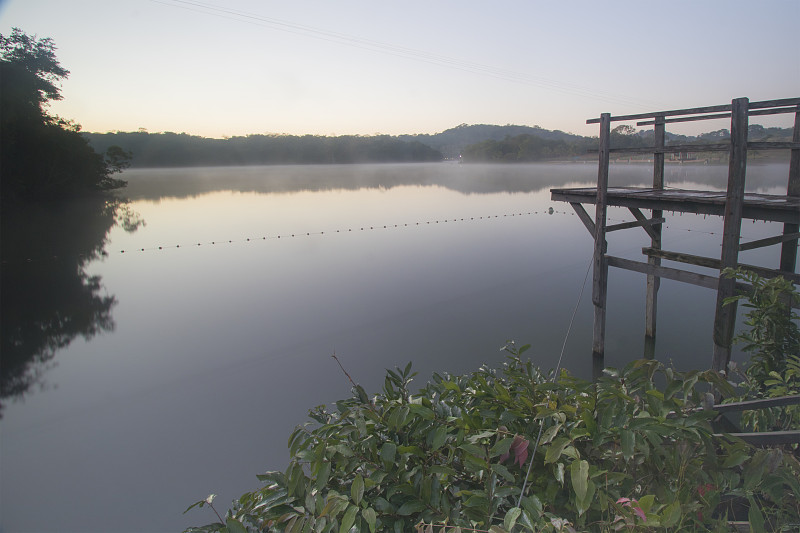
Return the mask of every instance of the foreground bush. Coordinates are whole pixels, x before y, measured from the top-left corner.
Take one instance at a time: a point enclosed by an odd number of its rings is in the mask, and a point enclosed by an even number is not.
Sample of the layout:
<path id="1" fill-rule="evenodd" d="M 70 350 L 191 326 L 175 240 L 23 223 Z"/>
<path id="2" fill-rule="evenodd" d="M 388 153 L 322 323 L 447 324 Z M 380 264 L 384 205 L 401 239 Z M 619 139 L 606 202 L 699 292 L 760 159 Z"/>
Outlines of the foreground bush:
<path id="1" fill-rule="evenodd" d="M 795 528 L 800 520 L 800 462 L 780 449 L 757 450 L 734 438 L 714 437 L 711 422 L 713 412 L 701 409 L 711 385 L 724 390 L 731 386 L 712 371 L 676 372 L 655 361 L 638 360 L 618 371 L 610 369 L 596 385 L 562 372 L 554 380 L 520 357 L 527 347 L 518 350 L 509 345 L 509 356 L 500 369 L 483 368 L 464 376 L 437 375 L 418 394 L 410 391 L 410 367 L 388 372 L 382 392 L 371 398 L 356 384 L 353 397 L 337 402 L 334 409 L 319 407 L 309 413 L 315 424 L 297 428 L 288 439 L 291 459 L 287 470 L 258 476 L 266 485 L 237 499 L 225 520 L 189 531 L 394 532 L 456 530 L 460 527 L 488 531 L 727 530 L 726 522 L 739 512 L 757 530 L 768 528 Z M 191 507 L 211 504 L 211 497 Z"/>

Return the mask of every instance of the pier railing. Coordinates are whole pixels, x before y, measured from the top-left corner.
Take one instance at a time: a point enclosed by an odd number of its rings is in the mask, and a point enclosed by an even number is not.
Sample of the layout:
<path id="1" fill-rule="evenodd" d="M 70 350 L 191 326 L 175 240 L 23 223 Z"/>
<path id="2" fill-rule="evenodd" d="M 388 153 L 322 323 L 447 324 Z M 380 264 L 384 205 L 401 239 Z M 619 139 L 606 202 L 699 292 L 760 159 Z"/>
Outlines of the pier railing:
<path id="1" fill-rule="evenodd" d="M 725 305 L 725 300 L 733 296 L 737 288 L 736 280 L 720 275 L 724 269 L 741 266 L 738 259 L 739 251 L 781 244 L 779 268 L 754 267 L 761 276 L 770 277 L 781 275 L 797 284 L 800 280 L 796 272 L 798 238 L 800 234 L 800 97 L 750 103 L 747 98 L 734 99 L 730 104 L 618 116 L 605 113 L 599 117 L 587 120 L 587 124 L 600 124 L 597 188 L 588 189 L 552 189 L 552 199 L 569 202 L 594 239 L 593 302 L 594 306 L 593 367 L 595 376 L 599 376 L 604 365 L 608 266 L 641 272 L 647 275 L 645 354 L 653 355 L 655 346 L 657 297 L 661 277 L 715 289 L 717 296 L 713 334 L 712 369 L 725 370 L 730 360 L 737 308 L 736 303 Z M 719 215 L 724 217 L 720 258 L 701 257 L 662 249 L 662 231 L 665 210 Z M 665 153 L 724 151 L 728 153 L 729 166 L 726 192 L 665 190 L 664 177 Z M 746 194 L 745 189 L 748 150 L 790 150 L 790 162 L 786 196 Z M 650 189 L 608 188 L 608 180 L 611 153 L 653 153 L 653 181 Z M 724 143 L 667 145 L 666 140 L 666 123 L 731 118 L 730 139 Z M 748 140 L 749 116 L 795 114 L 792 140 L 788 142 L 754 142 Z M 642 250 L 648 261 L 636 261 L 607 255 L 606 232 L 641 227 L 650 236 L 651 244 Z M 643 148 L 610 148 L 611 122 L 635 121 L 638 126 L 653 125 L 655 146 Z M 742 218 L 756 218 L 783 223 L 783 234 L 747 243 L 740 243 Z M 635 221 L 611 226 L 606 225 L 608 205 L 626 207 L 634 217 Z M 677 262 L 716 269 L 720 274 L 713 276 L 662 266 L 662 260 Z M 595 204 L 594 220 L 583 207 L 584 203 Z M 651 209 L 651 217 L 642 214 L 641 209 Z"/>

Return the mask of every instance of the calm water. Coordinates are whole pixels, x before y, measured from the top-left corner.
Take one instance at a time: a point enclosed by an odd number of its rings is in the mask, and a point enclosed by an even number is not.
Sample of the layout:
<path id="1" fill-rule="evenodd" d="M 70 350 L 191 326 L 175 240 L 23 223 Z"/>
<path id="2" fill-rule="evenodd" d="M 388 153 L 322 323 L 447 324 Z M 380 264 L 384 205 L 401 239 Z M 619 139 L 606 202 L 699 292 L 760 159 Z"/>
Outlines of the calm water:
<path id="1" fill-rule="evenodd" d="M 351 375 L 369 391 L 379 390 L 385 368 L 413 361 L 421 383 L 435 371 L 468 372 L 482 363 L 498 363 L 506 339 L 533 344 L 532 357 L 547 369 L 555 364 L 591 258 L 592 239 L 566 204 L 550 202 L 550 187 L 593 185 L 595 165 L 474 166 L 442 163 L 411 165 L 311 166 L 138 170 L 125 173 L 133 216 L 128 227 L 81 204 L 22 214 L 4 225 L 3 306 L 3 405 L 0 423 L 1 468 L 0 527 L 3 531 L 178 531 L 214 518 L 206 509 L 180 514 L 190 503 L 216 492 L 221 508 L 244 491 L 259 487 L 254 474 L 285 467 L 287 437 L 309 408 L 349 395 L 349 385 L 330 356 L 334 350 Z M 710 358 L 714 292 L 662 280 L 657 356 L 682 368 L 705 366 Z M 642 354 L 645 277 L 611 269 L 606 363 L 614 367 Z M 721 219 L 683 215 L 668 219 L 664 248 L 718 257 Z M 566 346 L 565 365 L 577 375 L 590 376 L 592 298 L 586 289 Z M 725 189 L 726 166 L 670 166 L 668 186 Z M 788 165 L 750 166 L 749 189 L 784 194 Z M 636 229 L 610 234 L 609 252 L 635 259 L 649 241 Z M 652 171 L 647 165 L 614 165 L 611 185 L 647 185 Z M 777 248 L 742 253 L 742 262 L 776 266 Z M 747 222 L 742 232 L 747 240 L 778 234 L 779 227 Z M 612 208 L 609 219 L 630 220 L 630 214 Z M 132 232 L 137 217 L 146 223 Z M 11 339 L 9 330 L 25 332 Z"/>

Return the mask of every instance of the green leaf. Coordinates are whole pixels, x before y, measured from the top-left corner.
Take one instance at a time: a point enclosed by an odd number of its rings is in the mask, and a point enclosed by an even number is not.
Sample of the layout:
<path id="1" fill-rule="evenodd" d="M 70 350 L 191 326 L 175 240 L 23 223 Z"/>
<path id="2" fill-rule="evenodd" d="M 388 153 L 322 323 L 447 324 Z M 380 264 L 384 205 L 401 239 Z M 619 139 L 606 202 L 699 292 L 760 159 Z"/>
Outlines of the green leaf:
<path id="1" fill-rule="evenodd" d="M 491 470 L 499 475 L 506 480 L 511 482 L 515 482 L 515 477 L 504 465 L 500 464 L 491 464 Z"/>
<path id="2" fill-rule="evenodd" d="M 392 442 L 385 442 L 381 448 L 380 455 L 381 459 L 386 462 L 393 463 L 395 459 L 396 452 L 397 446 Z"/>
<path id="3" fill-rule="evenodd" d="M 493 457 L 504 454 L 509 452 L 510 447 L 514 440 L 514 437 L 508 437 L 500 440 L 492 446 L 489 452 L 489 457 Z"/>
<path id="4" fill-rule="evenodd" d="M 750 454 L 745 451 L 741 450 L 737 450 L 725 459 L 722 466 L 724 468 L 732 468 L 740 465 L 746 461 L 749 458 Z"/>
<path id="5" fill-rule="evenodd" d="M 587 489 L 589 466 L 588 462 L 584 459 L 579 461 L 573 461 L 570 467 L 570 472 L 573 488 L 576 494 L 576 501 L 583 501 L 586 495 Z"/>
<path id="6" fill-rule="evenodd" d="M 360 473 L 355 476 L 355 477 L 351 487 L 351 496 L 355 504 L 359 505 L 363 496 L 364 492 L 364 480 Z"/>
<path id="7" fill-rule="evenodd" d="M 330 476 L 331 466 L 331 462 L 323 462 L 319 469 L 315 482 L 315 488 L 320 492 L 327 484 Z"/>
<path id="8" fill-rule="evenodd" d="M 375 533 L 376 529 L 376 513 L 374 509 L 370 507 L 365 508 L 367 509 L 362 510 L 361 514 L 365 521 L 366 521 L 371 533 Z"/>
<path id="9" fill-rule="evenodd" d="M 339 529 L 339 533 L 347 533 L 353 525 L 355 521 L 356 516 L 359 509 L 357 506 L 349 505 L 344 515 Z"/>
<path id="10" fill-rule="evenodd" d="M 503 524 L 503 528 L 507 531 L 511 531 L 516 523 L 521 513 L 521 508 L 517 507 L 512 507 L 506 514 L 504 518 Z"/>
<path id="11" fill-rule="evenodd" d="M 666 528 L 674 527 L 679 521 L 681 517 L 681 508 L 680 501 L 676 500 L 665 508 L 660 514 L 661 518 L 661 525 Z"/>
<path id="12" fill-rule="evenodd" d="M 448 434 L 446 426 L 440 426 L 433 430 L 431 449 L 434 451 L 442 447 L 446 440 Z"/>
<path id="13" fill-rule="evenodd" d="M 226 526 L 229 533 L 248 533 L 246 529 L 243 524 L 234 518 L 228 517 L 226 520 Z"/>
<path id="14" fill-rule="evenodd" d="M 561 455 L 563 450 L 570 442 L 569 438 L 565 437 L 560 437 L 555 439 L 548 448 L 545 455 L 545 463 L 553 463 L 557 461 Z"/>
<path id="15" fill-rule="evenodd" d="M 748 497 L 749 503 L 748 520 L 750 523 L 751 531 L 760 532 L 765 531 L 765 522 L 764 517 L 757 503 L 753 497 Z"/>
<path id="16" fill-rule="evenodd" d="M 621 435 L 621 440 L 623 456 L 625 461 L 629 461 L 634 454 L 635 438 L 635 432 L 628 430 L 622 430 Z"/>
<path id="17" fill-rule="evenodd" d="M 421 511 L 426 508 L 425 504 L 417 500 L 413 500 L 405 503 L 398 508 L 397 514 L 403 516 L 407 516 Z"/>

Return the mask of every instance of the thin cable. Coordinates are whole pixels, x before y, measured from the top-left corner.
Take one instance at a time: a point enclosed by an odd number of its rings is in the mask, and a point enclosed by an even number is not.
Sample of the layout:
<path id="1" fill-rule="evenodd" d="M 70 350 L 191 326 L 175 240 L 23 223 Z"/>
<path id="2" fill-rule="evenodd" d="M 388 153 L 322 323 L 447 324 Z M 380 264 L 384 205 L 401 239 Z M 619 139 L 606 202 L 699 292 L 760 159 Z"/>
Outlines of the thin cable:
<path id="1" fill-rule="evenodd" d="M 573 311 L 565 337 L 557 364 L 553 374 L 552 382 L 555 383 L 561 366 L 567 342 L 584 292 L 589 272 L 594 261 L 594 255 L 589 263 L 579 295 Z M 517 504 L 518 509 L 520 507 L 522 498 L 527 485 L 528 480 L 543 431 L 544 423 L 543 419 L 533 450 L 529 464 L 519 497 Z"/>
<path id="2" fill-rule="evenodd" d="M 151 2 L 171 7 L 263 27 L 270 27 L 277 30 L 380 53 L 387 54 L 496 78 L 506 81 L 530 85 L 614 104 L 652 107 L 656 102 L 641 99 L 626 95 L 620 96 L 618 92 L 608 93 L 575 84 L 539 77 L 526 76 L 517 72 L 411 48 L 381 42 L 332 31 L 266 17 L 255 13 L 237 10 L 209 3 L 189 0 L 151 0 Z"/>

